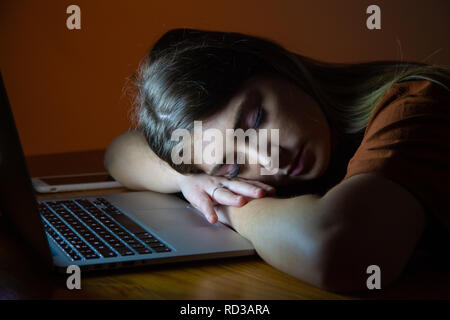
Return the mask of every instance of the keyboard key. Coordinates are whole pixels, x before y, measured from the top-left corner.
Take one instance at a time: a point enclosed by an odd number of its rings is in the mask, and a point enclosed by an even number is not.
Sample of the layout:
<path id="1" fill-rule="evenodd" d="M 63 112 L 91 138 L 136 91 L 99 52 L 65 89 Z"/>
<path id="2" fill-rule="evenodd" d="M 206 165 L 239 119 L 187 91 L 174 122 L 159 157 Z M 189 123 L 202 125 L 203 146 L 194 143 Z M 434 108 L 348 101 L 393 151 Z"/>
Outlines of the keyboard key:
<path id="1" fill-rule="evenodd" d="M 148 238 L 150 239 L 145 239 L 144 242 L 145 243 L 148 245 L 150 245 L 156 243 L 160 243 L 160 241 L 155 238 Z"/>
<path id="2" fill-rule="evenodd" d="M 148 245 L 153 249 L 157 248 L 158 247 L 164 247 L 166 246 L 162 243 L 153 243 Z"/>
<path id="3" fill-rule="evenodd" d="M 159 247 L 153 248 L 155 251 L 159 253 L 164 252 L 170 252 L 171 250 L 167 247 L 163 246 L 165 247 Z"/>
<path id="4" fill-rule="evenodd" d="M 95 259 L 100 257 L 98 255 L 94 253 L 95 254 L 87 254 L 86 257 L 85 255 L 86 259 Z"/>
<path id="5" fill-rule="evenodd" d="M 144 247 L 142 248 L 137 248 L 136 251 L 140 254 L 150 254 L 153 252 L 149 249 Z"/>
<path id="6" fill-rule="evenodd" d="M 136 236 L 140 239 L 148 239 L 146 238 L 150 239 L 154 237 L 149 233 L 147 232 L 142 232 L 140 233 L 136 233 Z"/>
<path id="7" fill-rule="evenodd" d="M 48 234 L 56 241 L 71 258 L 72 260 L 76 261 L 81 260 L 81 258 L 77 253 L 65 240 L 58 236 L 58 235 L 46 222 L 45 224 L 45 228 Z"/>
<path id="8" fill-rule="evenodd" d="M 134 251 L 133 253 L 132 251 L 127 249 L 128 250 L 119 251 L 119 253 L 123 256 L 129 256 L 134 255 Z"/>
<path id="9" fill-rule="evenodd" d="M 86 199 L 81 199 L 57 201 L 49 201 L 39 204 L 42 216 L 46 218 L 74 247 L 81 254 L 87 259 L 99 258 L 99 255 L 106 257 L 115 257 L 118 253 L 123 256 L 128 256 L 136 254 L 149 254 L 153 252 L 150 248 L 158 252 L 166 252 L 171 251 L 167 247 L 146 230 L 131 219 L 122 213 L 113 205 L 103 198 L 98 198 L 93 201 Z M 75 257 L 76 252 L 65 241 L 55 233 L 58 238 L 56 241 L 60 241 L 65 246 L 67 250 L 72 250 L 71 254 Z M 48 208 L 46 204 L 54 210 L 67 223 L 65 223 Z M 82 238 L 75 234 L 70 228 L 73 228 Z M 92 250 L 90 246 L 92 246 L 99 254 L 98 254 Z"/>
<path id="10" fill-rule="evenodd" d="M 117 254 L 110 250 L 101 250 L 100 253 L 103 257 L 116 257 L 117 255 Z"/>

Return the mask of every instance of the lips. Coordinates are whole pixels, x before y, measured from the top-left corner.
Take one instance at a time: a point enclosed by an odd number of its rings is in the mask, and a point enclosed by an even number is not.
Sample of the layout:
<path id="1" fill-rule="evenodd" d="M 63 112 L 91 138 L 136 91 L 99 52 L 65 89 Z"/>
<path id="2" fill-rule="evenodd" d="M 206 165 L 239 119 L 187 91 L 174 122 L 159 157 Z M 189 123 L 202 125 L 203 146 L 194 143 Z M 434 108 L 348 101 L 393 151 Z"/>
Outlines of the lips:
<path id="1" fill-rule="evenodd" d="M 300 174 L 308 171 L 311 167 L 313 160 L 311 153 L 307 150 L 306 150 L 304 145 L 303 145 L 299 153 L 298 153 L 289 167 L 287 174 L 291 176 L 296 176 Z"/>

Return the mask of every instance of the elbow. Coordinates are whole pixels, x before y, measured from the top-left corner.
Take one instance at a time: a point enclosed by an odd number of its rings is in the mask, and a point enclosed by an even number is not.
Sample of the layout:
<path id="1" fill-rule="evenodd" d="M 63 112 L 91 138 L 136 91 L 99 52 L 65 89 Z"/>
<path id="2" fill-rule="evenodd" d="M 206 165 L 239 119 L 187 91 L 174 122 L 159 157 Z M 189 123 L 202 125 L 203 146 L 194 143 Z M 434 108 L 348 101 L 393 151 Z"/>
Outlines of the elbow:
<path id="1" fill-rule="evenodd" d="M 112 143 L 111 142 L 105 152 L 103 160 L 103 164 L 105 169 L 111 174 L 111 170 L 112 154 L 112 150 L 111 152 L 112 147 Z"/>
<path id="2" fill-rule="evenodd" d="M 118 159 L 119 155 L 124 153 L 123 146 L 125 146 L 126 141 L 124 140 L 127 136 L 128 132 L 126 132 L 114 138 L 109 144 L 106 150 L 104 155 L 103 162 L 104 167 L 108 172 L 112 176 L 117 180 L 115 176 L 117 170 L 113 167 L 117 166 Z"/>
<path id="3" fill-rule="evenodd" d="M 365 281 L 362 277 L 362 271 L 359 276 L 352 271 L 350 271 L 344 260 L 340 259 L 335 253 L 328 251 L 328 249 L 324 249 L 316 254 L 318 255 L 313 272 L 313 281 L 306 281 L 311 284 L 325 291 L 337 293 L 344 293 L 361 292 L 367 290 Z"/>
<path id="4" fill-rule="evenodd" d="M 118 182 L 126 188 L 133 189 L 129 184 L 124 177 L 123 170 L 123 166 L 119 158 L 118 158 L 120 153 L 118 148 L 117 141 L 118 138 L 116 138 L 110 142 L 105 152 L 103 159 L 103 165 L 105 169 L 109 174 L 112 177 Z"/>
<path id="5" fill-rule="evenodd" d="M 316 251 L 313 255 L 310 273 L 307 277 L 299 278 L 323 290 L 336 293 L 345 294 L 355 294 L 374 291 L 374 284 L 378 283 L 378 289 L 384 288 L 398 278 L 401 273 L 401 269 L 391 268 L 388 263 L 379 265 L 380 274 L 374 274 L 378 271 L 368 268 L 373 264 L 373 260 L 368 256 L 364 250 L 360 251 L 357 243 L 349 243 L 345 237 L 332 237 L 328 239 L 320 241 Z"/>

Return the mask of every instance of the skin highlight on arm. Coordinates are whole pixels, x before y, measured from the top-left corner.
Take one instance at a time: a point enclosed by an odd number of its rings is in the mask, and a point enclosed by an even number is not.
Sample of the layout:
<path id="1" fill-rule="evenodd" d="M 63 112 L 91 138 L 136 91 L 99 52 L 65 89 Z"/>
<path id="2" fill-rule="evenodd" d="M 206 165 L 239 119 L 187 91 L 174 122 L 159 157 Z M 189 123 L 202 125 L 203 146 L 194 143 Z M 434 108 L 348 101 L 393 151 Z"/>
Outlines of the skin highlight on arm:
<path id="1" fill-rule="evenodd" d="M 317 195 L 309 194 L 287 199 L 265 198 L 252 201 L 240 208 L 222 207 L 218 208 L 220 221 L 231 226 L 242 235 L 251 241 L 260 257 L 274 267 L 299 279 L 326 290 L 338 292 L 350 292 L 366 290 L 367 267 L 373 264 L 378 265 L 383 273 L 381 279 L 383 287 L 397 279 L 405 267 L 423 231 L 425 220 L 424 210 L 419 201 L 411 194 L 399 185 L 383 177 L 372 174 L 358 174 L 335 186 L 322 197 Z"/>
<path id="2" fill-rule="evenodd" d="M 317 210 L 320 199 L 318 195 L 309 194 L 289 199 L 265 198 L 251 201 L 241 208 L 221 206 L 216 208 L 220 221 L 232 227 L 239 233 L 251 241 L 260 257 L 274 267 L 295 277 L 317 286 L 321 286 L 321 275 L 319 271 L 321 262 L 320 254 L 322 251 L 320 247 L 327 237 L 326 230 L 321 228 Z"/>

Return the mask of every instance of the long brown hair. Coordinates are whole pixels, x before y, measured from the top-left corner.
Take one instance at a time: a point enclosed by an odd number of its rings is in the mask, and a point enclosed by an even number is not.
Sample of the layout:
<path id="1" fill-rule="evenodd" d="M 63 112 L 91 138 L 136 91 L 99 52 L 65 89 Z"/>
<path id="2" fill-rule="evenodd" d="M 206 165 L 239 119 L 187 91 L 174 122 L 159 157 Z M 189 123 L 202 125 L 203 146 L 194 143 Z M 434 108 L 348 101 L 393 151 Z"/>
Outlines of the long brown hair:
<path id="1" fill-rule="evenodd" d="M 364 130 L 374 109 L 393 84 L 409 77 L 421 78 L 437 82 L 449 90 L 450 86 L 450 70 L 447 66 L 431 65 L 419 62 L 391 61 L 376 61 L 357 63 L 332 63 L 319 61 L 287 50 L 273 40 L 239 33 L 210 31 L 183 28 L 168 31 L 152 47 L 132 78 L 134 84 L 137 89 L 132 116 L 137 128 L 142 131 L 155 154 L 168 163 L 176 170 L 183 173 L 192 172 L 194 166 L 173 164 L 171 160 L 171 151 L 177 142 L 171 140 L 171 134 L 176 128 L 192 130 L 194 120 L 203 120 L 217 112 L 240 87 L 247 78 L 259 72 L 270 72 L 280 75 L 293 82 L 318 101 L 330 125 L 341 135 L 350 138 Z"/>

